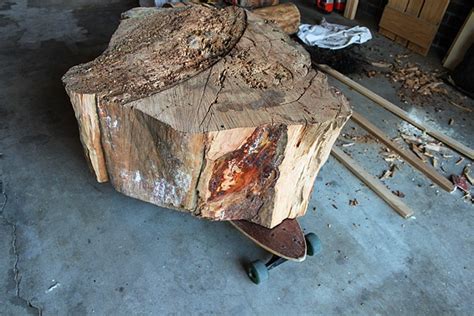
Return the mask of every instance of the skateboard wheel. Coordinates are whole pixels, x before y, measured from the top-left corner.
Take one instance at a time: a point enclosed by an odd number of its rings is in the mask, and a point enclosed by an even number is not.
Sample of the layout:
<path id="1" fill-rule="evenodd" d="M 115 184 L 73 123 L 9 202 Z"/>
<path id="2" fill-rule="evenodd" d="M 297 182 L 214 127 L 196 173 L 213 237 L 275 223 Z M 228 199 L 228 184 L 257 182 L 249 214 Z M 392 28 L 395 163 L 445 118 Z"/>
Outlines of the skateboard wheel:
<path id="1" fill-rule="evenodd" d="M 259 284 L 263 282 L 269 278 L 269 273 L 268 269 L 262 261 L 258 260 L 249 264 L 247 268 L 247 273 L 252 282 L 256 284 Z"/>
<path id="2" fill-rule="evenodd" d="M 316 255 L 320 253 L 321 251 L 321 242 L 319 238 L 316 234 L 312 233 L 309 233 L 305 235 L 305 238 L 307 246 L 307 255 L 310 256 Z"/>

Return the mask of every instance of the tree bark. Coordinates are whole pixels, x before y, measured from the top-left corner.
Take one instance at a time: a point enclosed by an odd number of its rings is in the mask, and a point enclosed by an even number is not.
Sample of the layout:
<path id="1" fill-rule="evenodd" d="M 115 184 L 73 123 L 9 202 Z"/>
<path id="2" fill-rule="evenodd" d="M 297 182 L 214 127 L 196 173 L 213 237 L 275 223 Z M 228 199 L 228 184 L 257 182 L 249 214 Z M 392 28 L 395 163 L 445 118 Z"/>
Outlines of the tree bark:
<path id="1" fill-rule="evenodd" d="M 328 86 L 325 75 L 312 69 L 308 53 L 279 29 L 273 27 L 254 14 L 235 7 L 220 9 L 192 5 L 183 8 L 140 11 L 140 15 L 126 14 L 105 52 L 94 61 L 73 67 L 64 75 L 63 80 L 75 111 L 85 152 L 99 182 L 110 181 L 117 190 L 129 196 L 161 206 L 189 212 L 197 216 L 214 220 L 230 220 L 245 219 L 270 228 L 287 218 L 294 218 L 305 213 L 316 174 L 329 155 L 332 145 L 351 113 L 347 102 L 340 92 Z"/>

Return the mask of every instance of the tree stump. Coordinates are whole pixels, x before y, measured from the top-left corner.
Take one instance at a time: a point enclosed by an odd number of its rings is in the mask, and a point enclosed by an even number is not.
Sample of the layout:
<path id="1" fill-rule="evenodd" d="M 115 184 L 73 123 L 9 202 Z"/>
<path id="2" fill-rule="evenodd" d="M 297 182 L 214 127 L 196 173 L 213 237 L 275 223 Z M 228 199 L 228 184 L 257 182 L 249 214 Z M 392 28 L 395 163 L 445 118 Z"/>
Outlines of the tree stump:
<path id="1" fill-rule="evenodd" d="M 200 217 L 215 220 L 232 220 L 243 219 L 271 228 L 285 219 L 303 215 L 318 171 L 326 160 L 334 142 L 351 113 L 348 103 L 341 93 L 328 86 L 325 75 L 312 69 L 309 54 L 279 29 L 252 13 L 233 6 L 222 9 L 194 5 L 181 8 L 140 10 L 140 14 L 126 14 L 104 53 L 93 61 L 73 67 L 64 75 L 63 80 L 77 118 L 85 154 L 99 182 L 110 181 L 116 190 L 126 195 L 161 206 L 189 212 Z"/>

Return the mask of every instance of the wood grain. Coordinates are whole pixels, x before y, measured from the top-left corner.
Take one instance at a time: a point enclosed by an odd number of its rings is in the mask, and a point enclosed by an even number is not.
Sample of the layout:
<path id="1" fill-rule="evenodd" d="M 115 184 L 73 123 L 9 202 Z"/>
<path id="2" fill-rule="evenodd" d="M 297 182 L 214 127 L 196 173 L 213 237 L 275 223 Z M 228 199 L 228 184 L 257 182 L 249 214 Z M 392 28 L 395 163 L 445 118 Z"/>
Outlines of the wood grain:
<path id="1" fill-rule="evenodd" d="M 416 43 L 420 46 L 425 47 L 429 47 L 431 43 L 437 28 L 436 26 L 428 22 L 418 18 L 389 7 L 386 7 L 379 25 L 385 29 L 412 42 Z"/>
<path id="2" fill-rule="evenodd" d="M 93 167 L 96 174 L 104 169 L 115 189 L 129 196 L 161 206 L 184 211 L 212 220 L 246 220 L 271 228 L 286 219 L 304 215 L 317 172 L 328 157 L 331 147 L 351 113 L 348 103 L 341 93 L 328 85 L 326 75 L 312 69 L 309 54 L 278 28 L 254 14 L 235 7 L 220 9 L 197 5 L 189 5 L 182 8 L 134 10 L 123 15 L 124 19 L 113 36 L 106 51 L 94 61 L 73 67 L 64 75 L 63 80 L 76 112 L 96 113 L 96 122 L 92 126 L 79 116 L 78 121 L 86 154 L 92 162 L 97 153 L 103 153 L 104 166 Z M 93 95 L 95 102 L 81 103 L 79 96 Z"/>
<path id="3" fill-rule="evenodd" d="M 404 12 L 407 6 L 409 0 L 389 0 L 385 8 L 390 7 L 399 11 Z M 394 41 L 397 39 L 397 35 L 389 30 L 388 30 L 379 25 L 380 26 L 379 33 L 380 33 Z"/>
<path id="4" fill-rule="evenodd" d="M 425 0 L 423 7 L 419 14 L 419 18 L 424 21 L 428 22 L 434 25 L 434 30 L 428 45 L 424 46 L 418 43 L 414 42 L 409 43 L 407 47 L 412 50 L 424 56 L 428 54 L 431 44 L 434 38 L 448 6 L 450 1 L 451 0 Z"/>

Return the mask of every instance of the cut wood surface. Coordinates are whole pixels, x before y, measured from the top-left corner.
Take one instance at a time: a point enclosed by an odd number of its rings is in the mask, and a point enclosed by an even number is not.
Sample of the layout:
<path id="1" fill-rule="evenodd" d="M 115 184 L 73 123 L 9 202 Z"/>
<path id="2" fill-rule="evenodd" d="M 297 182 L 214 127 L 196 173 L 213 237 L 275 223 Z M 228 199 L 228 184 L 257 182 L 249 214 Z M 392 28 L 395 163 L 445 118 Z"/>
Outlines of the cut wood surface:
<path id="1" fill-rule="evenodd" d="M 474 159 L 474 150 L 466 146 L 433 128 L 410 117 L 408 113 L 399 107 L 349 78 L 326 65 L 314 64 L 317 68 L 322 70 L 355 90 L 394 114 L 418 128 L 434 138 L 437 139 L 453 149 L 471 159 Z"/>
<path id="2" fill-rule="evenodd" d="M 94 61 L 73 67 L 64 75 L 63 80 L 77 115 L 86 156 L 91 163 L 99 181 L 109 180 L 117 190 L 127 195 L 162 206 L 189 212 L 200 217 L 216 220 L 248 220 L 266 227 L 273 227 L 288 218 L 304 215 L 317 172 L 329 155 L 331 147 L 351 113 L 348 103 L 341 93 L 329 86 L 325 75 L 312 69 L 309 54 L 279 29 L 254 14 L 235 7 L 220 9 L 197 5 L 189 5 L 182 8 L 159 9 L 143 8 L 123 14 L 124 19 L 113 36 L 106 51 Z"/>
<path id="3" fill-rule="evenodd" d="M 397 153 L 406 161 L 414 167 L 424 174 L 431 180 L 445 190 L 449 192 L 453 192 L 455 188 L 452 182 L 440 174 L 431 166 L 425 163 L 419 158 L 411 152 L 406 150 L 395 143 L 381 130 L 357 112 L 353 112 L 352 116 L 352 120 L 354 121 L 365 129 L 370 133 L 375 136 L 388 147 L 392 150 Z"/>
<path id="4" fill-rule="evenodd" d="M 404 218 L 407 218 L 413 215 L 413 211 L 399 198 L 387 189 L 383 183 L 371 175 L 365 170 L 355 161 L 340 149 L 334 146 L 331 153 L 335 158 L 347 168 L 365 184 L 371 189 L 388 204 L 400 215 Z"/>
<path id="5" fill-rule="evenodd" d="M 290 35 L 297 32 L 300 24 L 300 13 L 298 8 L 292 3 L 286 3 L 253 10 L 252 12 L 263 18 L 263 19 L 274 23 L 280 27 L 285 33 Z"/>
<path id="6" fill-rule="evenodd" d="M 459 65 L 464 58 L 465 54 L 474 42 L 474 9 L 472 9 L 469 15 L 466 19 L 464 23 L 453 42 L 447 54 L 443 61 L 443 66 L 453 71 L 457 65 Z"/>

